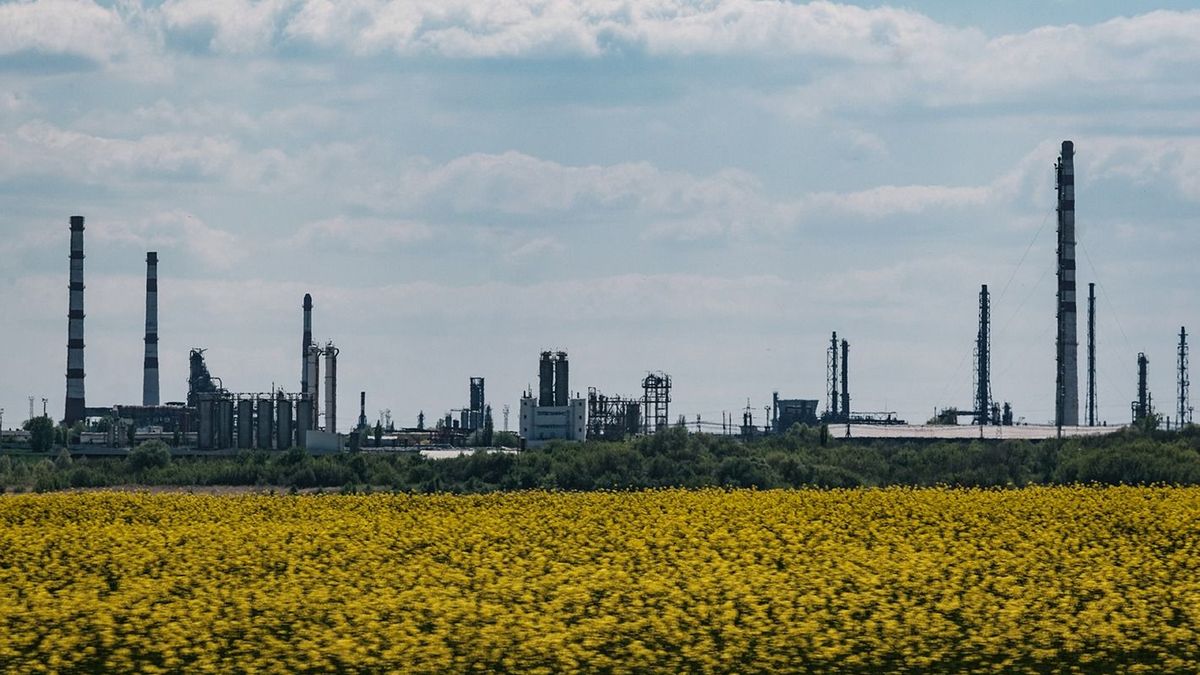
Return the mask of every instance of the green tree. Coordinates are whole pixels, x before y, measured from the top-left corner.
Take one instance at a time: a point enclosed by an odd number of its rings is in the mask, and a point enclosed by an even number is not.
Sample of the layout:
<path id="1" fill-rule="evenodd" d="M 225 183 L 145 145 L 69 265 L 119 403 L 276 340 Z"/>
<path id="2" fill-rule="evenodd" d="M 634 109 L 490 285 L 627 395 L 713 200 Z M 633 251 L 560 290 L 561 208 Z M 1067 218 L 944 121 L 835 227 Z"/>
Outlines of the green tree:
<path id="1" fill-rule="evenodd" d="M 381 447 L 382 445 L 383 428 L 381 422 L 377 420 L 374 430 L 374 439 L 376 447 Z"/>
<path id="2" fill-rule="evenodd" d="M 170 450 L 166 444 L 157 440 L 151 440 L 141 444 L 129 452 L 127 459 L 129 467 L 137 472 L 146 469 L 164 467 L 170 464 L 171 459 Z"/>
<path id="3" fill-rule="evenodd" d="M 491 406 L 485 406 L 484 422 L 480 445 L 487 447 L 492 446 L 494 439 L 494 425 Z"/>
<path id="4" fill-rule="evenodd" d="M 47 452 L 53 447 L 55 439 L 55 426 L 53 421 L 48 417 L 43 416 L 34 418 L 29 420 L 23 425 L 26 430 L 30 432 L 30 441 L 31 449 L 35 452 Z"/>

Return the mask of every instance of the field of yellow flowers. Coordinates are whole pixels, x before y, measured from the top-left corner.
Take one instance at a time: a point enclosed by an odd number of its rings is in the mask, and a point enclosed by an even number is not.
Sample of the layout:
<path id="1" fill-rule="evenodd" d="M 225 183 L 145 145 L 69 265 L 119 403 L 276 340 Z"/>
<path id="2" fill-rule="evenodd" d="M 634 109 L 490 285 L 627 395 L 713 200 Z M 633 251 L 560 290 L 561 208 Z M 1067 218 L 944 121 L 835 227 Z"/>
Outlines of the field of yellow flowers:
<path id="1" fill-rule="evenodd" d="M 666 491 L 570 494 L 298 496 L 103 493 L 0 496 L 0 668 L 10 672 L 80 671 L 291 672 L 313 671 L 738 672 L 789 671 L 1200 671 L 1200 488 L 1072 488 L 1004 490 Z"/>

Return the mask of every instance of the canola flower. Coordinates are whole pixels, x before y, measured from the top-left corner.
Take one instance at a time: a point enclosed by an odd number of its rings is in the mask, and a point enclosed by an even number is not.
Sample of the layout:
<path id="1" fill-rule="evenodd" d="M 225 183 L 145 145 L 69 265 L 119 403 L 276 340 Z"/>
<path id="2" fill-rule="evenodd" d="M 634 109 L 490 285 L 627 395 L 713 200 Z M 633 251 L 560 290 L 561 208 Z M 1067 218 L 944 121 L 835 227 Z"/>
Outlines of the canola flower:
<path id="1" fill-rule="evenodd" d="M 571 672 L 1199 672 L 1200 664 L 1200 488 L 1067 487 L 1002 490 L 905 489 L 809 491 L 653 491 L 634 493 L 522 493 L 479 496 L 221 496 L 115 493 L 33 495 L 0 497 L 0 669 L 9 672 Z"/>

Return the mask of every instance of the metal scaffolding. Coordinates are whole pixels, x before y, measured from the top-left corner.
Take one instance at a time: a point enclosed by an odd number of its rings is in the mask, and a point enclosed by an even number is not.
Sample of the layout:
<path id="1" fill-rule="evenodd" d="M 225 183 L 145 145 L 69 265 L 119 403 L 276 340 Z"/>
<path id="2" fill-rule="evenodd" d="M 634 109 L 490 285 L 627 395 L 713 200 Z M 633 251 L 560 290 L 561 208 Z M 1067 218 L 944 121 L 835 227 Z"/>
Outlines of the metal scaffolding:
<path id="1" fill-rule="evenodd" d="M 642 402 L 644 418 L 644 433 L 654 433 L 669 426 L 669 406 L 671 399 L 671 376 L 661 372 L 647 374 L 642 383 L 644 393 Z"/>

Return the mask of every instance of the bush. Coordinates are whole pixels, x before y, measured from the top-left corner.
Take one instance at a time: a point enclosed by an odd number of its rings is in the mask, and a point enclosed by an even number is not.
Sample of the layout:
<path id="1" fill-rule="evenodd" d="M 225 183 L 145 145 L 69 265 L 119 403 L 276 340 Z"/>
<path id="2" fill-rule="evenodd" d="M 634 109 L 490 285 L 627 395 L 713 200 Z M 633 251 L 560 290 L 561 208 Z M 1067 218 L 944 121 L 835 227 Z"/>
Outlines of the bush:
<path id="1" fill-rule="evenodd" d="M 127 463 L 132 471 L 139 472 L 149 469 L 165 467 L 170 464 L 171 456 L 169 448 L 160 441 L 155 440 L 145 442 L 130 451 L 127 457 Z"/>

